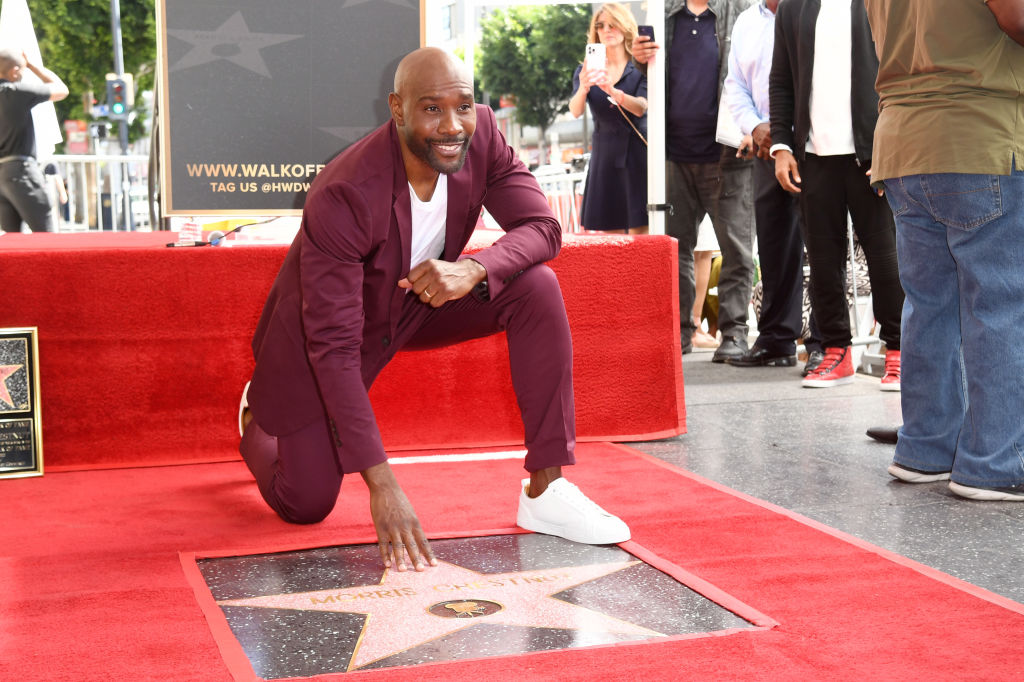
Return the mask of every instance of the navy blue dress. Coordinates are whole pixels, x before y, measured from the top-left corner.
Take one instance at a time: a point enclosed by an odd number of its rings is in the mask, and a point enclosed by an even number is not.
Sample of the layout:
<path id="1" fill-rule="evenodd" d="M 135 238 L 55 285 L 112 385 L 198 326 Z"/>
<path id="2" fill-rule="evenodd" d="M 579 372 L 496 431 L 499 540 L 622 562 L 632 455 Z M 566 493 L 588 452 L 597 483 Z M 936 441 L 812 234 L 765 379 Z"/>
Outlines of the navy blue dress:
<path id="1" fill-rule="evenodd" d="M 587 102 L 593 117 L 594 125 L 591 154 L 581 213 L 581 224 L 587 230 L 621 230 L 648 224 L 647 203 L 647 152 L 644 144 L 603 90 L 593 85 L 587 95 Z M 629 61 L 615 87 L 632 96 L 647 98 L 647 79 L 633 63 Z M 623 109 L 636 128 L 646 137 L 646 114 L 637 117 Z M 578 91 L 581 66 L 576 69 L 573 78 L 573 92 Z"/>

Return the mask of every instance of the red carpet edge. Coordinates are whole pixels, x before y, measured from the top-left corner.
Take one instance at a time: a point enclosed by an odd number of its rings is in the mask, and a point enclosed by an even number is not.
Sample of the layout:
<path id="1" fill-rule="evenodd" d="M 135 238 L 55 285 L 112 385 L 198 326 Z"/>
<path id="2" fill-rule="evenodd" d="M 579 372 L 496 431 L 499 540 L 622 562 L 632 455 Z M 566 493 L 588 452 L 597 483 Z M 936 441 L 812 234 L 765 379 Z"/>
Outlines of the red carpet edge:
<path id="1" fill-rule="evenodd" d="M 895 563 L 909 568 L 929 578 L 945 584 L 978 598 L 1014 612 L 1024 615 L 1024 605 L 894 552 L 883 548 L 788 509 L 746 494 L 723 485 L 694 473 L 681 469 L 640 451 L 619 444 L 609 443 L 611 447 L 621 449 L 696 482 L 786 517 L 820 532 L 825 533 L 845 542 L 878 555 Z"/>

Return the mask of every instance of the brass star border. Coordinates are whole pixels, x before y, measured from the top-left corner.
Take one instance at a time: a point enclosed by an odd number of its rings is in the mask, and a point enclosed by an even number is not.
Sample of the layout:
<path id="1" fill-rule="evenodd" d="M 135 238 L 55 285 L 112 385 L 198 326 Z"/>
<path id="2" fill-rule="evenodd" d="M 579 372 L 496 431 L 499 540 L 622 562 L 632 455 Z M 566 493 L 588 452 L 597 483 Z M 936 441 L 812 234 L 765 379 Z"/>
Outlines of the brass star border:
<path id="1" fill-rule="evenodd" d="M 775 627 L 772 619 L 631 541 L 620 546 L 588 546 L 538 534 L 510 534 L 431 540 L 439 565 L 423 572 L 384 570 L 375 543 L 243 555 L 233 552 L 181 553 L 182 564 L 228 665 L 235 677 L 286 678 L 595 646 L 708 636 Z"/>

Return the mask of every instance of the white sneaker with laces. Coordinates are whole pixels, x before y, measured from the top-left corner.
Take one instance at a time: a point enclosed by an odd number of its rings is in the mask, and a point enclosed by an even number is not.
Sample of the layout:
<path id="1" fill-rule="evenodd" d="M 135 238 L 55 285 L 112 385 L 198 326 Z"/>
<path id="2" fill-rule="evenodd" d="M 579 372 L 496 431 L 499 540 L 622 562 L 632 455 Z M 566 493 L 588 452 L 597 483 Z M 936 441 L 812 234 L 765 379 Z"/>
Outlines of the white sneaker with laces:
<path id="1" fill-rule="evenodd" d="M 244 435 L 245 424 L 243 420 L 245 411 L 248 409 L 247 394 L 248 389 L 251 382 L 247 382 L 243 389 L 240 402 L 238 416 L 238 427 L 240 436 Z"/>
<path id="2" fill-rule="evenodd" d="M 552 482 L 539 497 L 531 498 L 527 495 L 530 479 L 523 479 L 521 487 L 516 525 L 527 530 L 561 537 L 576 542 L 587 544 L 615 544 L 630 540 L 630 531 L 626 524 L 619 518 L 610 514 L 584 495 L 575 485 L 564 478 L 559 478 Z"/>

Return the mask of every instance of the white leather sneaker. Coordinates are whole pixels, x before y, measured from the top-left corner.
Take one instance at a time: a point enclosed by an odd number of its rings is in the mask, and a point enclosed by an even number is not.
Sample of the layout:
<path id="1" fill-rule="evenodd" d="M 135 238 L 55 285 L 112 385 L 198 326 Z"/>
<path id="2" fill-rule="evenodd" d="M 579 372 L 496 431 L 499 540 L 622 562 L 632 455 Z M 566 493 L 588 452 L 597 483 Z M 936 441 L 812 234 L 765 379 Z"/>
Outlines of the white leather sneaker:
<path id="1" fill-rule="evenodd" d="M 240 437 L 244 434 L 245 425 L 243 420 L 245 411 L 248 407 L 247 394 L 248 389 L 251 382 L 247 382 L 243 389 L 240 402 L 238 416 L 238 425 Z"/>
<path id="2" fill-rule="evenodd" d="M 521 487 L 516 525 L 527 530 L 561 537 L 573 541 L 586 544 L 615 544 L 630 540 L 630 531 L 626 524 L 619 518 L 610 514 L 584 495 L 576 486 L 563 477 L 551 482 L 540 496 L 533 498 L 527 496 L 530 479 L 523 479 Z"/>

